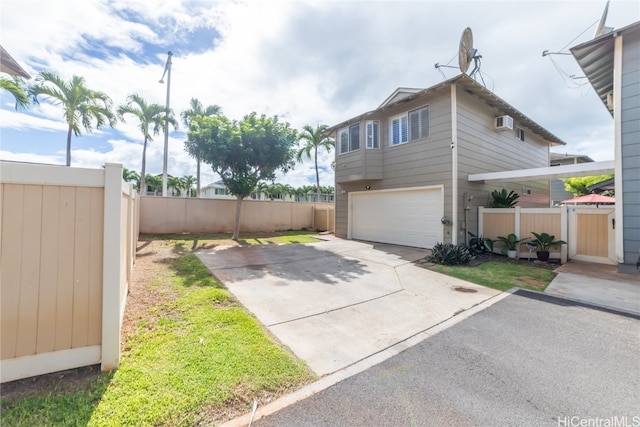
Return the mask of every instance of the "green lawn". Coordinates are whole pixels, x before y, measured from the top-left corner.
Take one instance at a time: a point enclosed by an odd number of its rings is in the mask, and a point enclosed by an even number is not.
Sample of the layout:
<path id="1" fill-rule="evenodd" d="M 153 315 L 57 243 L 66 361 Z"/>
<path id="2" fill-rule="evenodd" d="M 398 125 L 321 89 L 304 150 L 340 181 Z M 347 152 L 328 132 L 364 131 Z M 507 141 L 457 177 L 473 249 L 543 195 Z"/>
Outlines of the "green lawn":
<path id="1" fill-rule="evenodd" d="M 146 252 L 154 254 L 164 249 L 168 256 L 146 261 L 155 271 L 144 289 L 158 301 L 139 313 L 133 331 L 124 342 L 120 368 L 116 372 L 98 375 L 89 383 L 69 392 L 63 389 L 45 390 L 32 396 L 1 399 L 1 426 L 158 426 L 193 425 L 206 420 L 206 425 L 229 417 L 230 407 L 237 413 L 248 412 L 254 398 L 277 395 L 315 380 L 311 371 L 288 351 L 275 342 L 268 333 L 203 266 L 187 245 L 189 239 L 182 235 L 180 240 L 147 241 Z M 264 242 L 305 241 L 310 233 L 284 233 L 279 236 L 247 238 L 248 242 Z M 218 242 L 210 235 L 205 240 L 209 245 Z M 137 263 L 142 263 L 147 256 L 140 256 Z"/>
<path id="2" fill-rule="evenodd" d="M 504 291 L 514 287 L 518 287 L 540 291 L 544 290 L 554 277 L 552 270 L 516 263 L 493 261 L 489 261 L 476 266 L 454 266 L 434 265 L 432 270 L 442 273 L 474 283 Z"/>

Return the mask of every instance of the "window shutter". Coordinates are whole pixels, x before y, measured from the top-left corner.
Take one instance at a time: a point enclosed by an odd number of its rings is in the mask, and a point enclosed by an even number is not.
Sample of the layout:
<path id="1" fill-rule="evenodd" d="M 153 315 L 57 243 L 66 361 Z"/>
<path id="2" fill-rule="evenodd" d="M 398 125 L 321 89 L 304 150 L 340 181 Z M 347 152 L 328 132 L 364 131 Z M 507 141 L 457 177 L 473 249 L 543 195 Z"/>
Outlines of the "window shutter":
<path id="1" fill-rule="evenodd" d="M 350 151 L 358 150 L 360 147 L 360 137 L 359 139 L 360 131 L 360 126 L 361 125 L 358 124 L 351 126 L 349 130 L 349 135 Z"/>
<path id="2" fill-rule="evenodd" d="M 400 118 L 401 122 L 401 142 L 407 142 L 408 140 L 408 116 L 404 116 Z"/>
<path id="3" fill-rule="evenodd" d="M 399 144 L 400 140 L 400 123 L 399 119 L 394 119 L 392 122 L 392 132 L 391 145 L 395 145 Z"/>
<path id="4" fill-rule="evenodd" d="M 342 130 L 340 133 L 340 153 L 345 153 L 349 151 L 349 135 L 347 130 Z"/>
<path id="5" fill-rule="evenodd" d="M 410 140 L 412 141 L 420 138 L 420 119 L 419 121 L 420 111 L 416 110 L 409 113 L 410 133 Z"/>
<path id="6" fill-rule="evenodd" d="M 430 133 L 429 126 L 429 108 L 427 107 L 420 110 L 421 135 L 422 138 L 426 138 L 429 137 Z"/>

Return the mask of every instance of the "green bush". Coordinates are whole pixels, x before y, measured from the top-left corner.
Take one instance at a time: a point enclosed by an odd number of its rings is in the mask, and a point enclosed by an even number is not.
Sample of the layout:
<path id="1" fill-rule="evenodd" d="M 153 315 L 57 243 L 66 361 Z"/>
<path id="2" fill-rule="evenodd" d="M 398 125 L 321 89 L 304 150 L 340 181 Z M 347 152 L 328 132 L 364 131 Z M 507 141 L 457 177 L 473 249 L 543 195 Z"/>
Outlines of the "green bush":
<path id="1" fill-rule="evenodd" d="M 480 253 L 492 253 L 493 251 L 494 241 L 489 238 L 485 238 L 482 236 L 477 236 L 470 232 L 467 233 L 471 236 L 468 246 L 470 251 L 474 256 Z"/>
<path id="2" fill-rule="evenodd" d="M 451 243 L 436 243 L 432 250 L 432 254 L 425 258 L 429 262 L 444 265 L 459 265 L 466 264 L 475 258 L 467 246 L 463 244 L 459 244 L 455 245 Z"/>

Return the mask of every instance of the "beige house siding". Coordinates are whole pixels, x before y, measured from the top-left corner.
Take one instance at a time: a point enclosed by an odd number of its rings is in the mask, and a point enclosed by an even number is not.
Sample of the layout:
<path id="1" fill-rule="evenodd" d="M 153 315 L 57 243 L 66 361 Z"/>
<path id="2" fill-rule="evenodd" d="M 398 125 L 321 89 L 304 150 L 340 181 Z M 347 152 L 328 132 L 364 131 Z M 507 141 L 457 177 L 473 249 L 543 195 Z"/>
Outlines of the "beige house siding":
<path id="1" fill-rule="evenodd" d="M 435 91 L 406 102 L 366 114 L 366 120 L 380 120 L 381 148 L 376 150 L 362 148 L 354 152 L 340 155 L 336 153 L 336 236 L 348 237 L 348 193 L 352 191 L 374 190 L 436 185 L 444 185 L 444 216 L 454 218 L 452 192 L 452 107 L 450 86 L 443 86 Z M 444 241 L 452 241 L 452 233 L 458 233 L 457 242 L 464 242 L 468 231 L 478 234 L 478 218 L 475 207 L 489 205 L 492 201 L 490 191 L 506 188 L 520 194 L 519 207 L 549 207 L 549 185 L 547 180 L 532 181 L 525 184 L 516 183 L 485 184 L 468 182 L 468 174 L 532 168 L 549 166 L 549 143 L 515 120 L 514 130 L 501 131 L 495 130 L 495 117 L 502 114 L 459 86 L 456 92 L 457 148 L 458 223 L 444 226 Z M 390 117 L 429 105 L 430 135 L 426 138 L 390 147 Z M 362 173 L 363 167 L 370 168 L 372 158 L 369 152 L 376 152 L 381 158 L 383 173 L 381 179 L 354 179 L 358 177 L 372 177 L 368 169 L 366 174 Z M 525 133 L 525 142 L 516 138 L 515 127 L 521 127 Z M 473 199 L 465 212 L 464 194 L 471 194 Z M 364 147 L 364 118 L 361 123 L 361 147 Z M 532 194 L 523 194 L 525 189 Z"/>
<path id="2" fill-rule="evenodd" d="M 105 257 L 119 257 L 120 283 L 108 283 L 119 292 L 119 301 L 106 309 L 115 311 L 114 319 L 121 319 L 137 236 L 135 218 L 126 219 L 130 212 L 135 212 L 135 194 L 128 185 L 123 193 L 121 165 L 107 165 L 105 170 L 96 170 L 5 162 L 0 162 L 0 243 L 1 349 L 0 354 L 2 382 L 55 371 L 102 362 L 106 370 L 118 366 L 120 323 L 104 322 L 104 295 L 110 292 L 104 285 Z M 105 233 L 110 234 L 113 230 L 105 230 L 105 175 L 107 170 L 119 179 L 108 190 L 117 195 L 130 210 L 108 213 L 130 225 L 119 237 L 119 246 L 105 251 Z M 117 342 L 111 346 L 103 344 L 104 328 L 115 333 Z"/>
<path id="3" fill-rule="evenodd" d="M 459 148 L 458 161 L 459 174 L 458 178 L 459 194 L 461 199 L 465 193 L 475 196 L 469 207 L 490 206 L 492 202 L 490 192 L 504 188 L 519 194 L 518 207 L 549 207 L 549 185 L 548 180 L 529 181 L 525 183 L 508 182 L 487 184 L 468 181 L 468 174 L 546 167 L 549 163 L 549 150 L 548 143 L 518 122 L 514 120 L 514 130 L 495 130 L 495 118 L 501 114 L 488 106 L 482 101 L 462 90 L 458 90 L 458 144 Z M 478 218 L 474 211 L 470 210 L 467 216 L 467 231 L 478 235 Z M 525 141 L 516 139 L 515 127 L 521 127 L 525 133 Z M 465 237 L 462 223 L 458 241 L 464 242 Z M 464 207 L 461 203 L 460 208 L 460 218 L 464 218 Z M 531 194 L 524 194 L 524 189 L 530 190 Z"/>

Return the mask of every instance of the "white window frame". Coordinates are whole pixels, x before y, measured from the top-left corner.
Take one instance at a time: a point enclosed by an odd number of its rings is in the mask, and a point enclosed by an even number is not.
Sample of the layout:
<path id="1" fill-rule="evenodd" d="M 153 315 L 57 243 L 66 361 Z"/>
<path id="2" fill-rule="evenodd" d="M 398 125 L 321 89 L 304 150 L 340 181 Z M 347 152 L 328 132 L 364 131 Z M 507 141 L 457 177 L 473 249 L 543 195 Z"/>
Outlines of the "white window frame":
<path id="1" fill-rule="evenodd" d="M 341 129 L 338 132 L 338 138 L 337 145 L 339 149 L 339 154 L 345 154 L 350 152 L 360 150 L 360 123 L 356 123 Z M 357 128 L 358 132 L 358 138 L 355 142 L 352 137 L 352 131 Z M 346 151 L 343 146 L 343 142 L 347 143 L 346 144 Z M 354 148 L 355 143 L 357 143 L 357 147 Z"/>
<path id="2" fill-rule="evenodd" d="M 389 146 L 391 147 L 403 144 L 409 142 L 409 134 L 408 115 L 406 112 L 390 118 L 389 123 Z M 399 126 L 398 137 L 399 135 L 398 141 L 394 143 L 394 122 L 398 122 Z"/>
<path id="3" fill-rule="evenodd" d="M 366 149 L 380 149 L 380 120 L 369 120 L 365 122 L 366 145 Z"/>
<path id="4" fill-rule="evenodd" d="M 520 141 L 524 142 L 525 140 L 525 134 L 524 129 L 521 128 L 516 126 L 515 129 L 515 138 Z"/>

